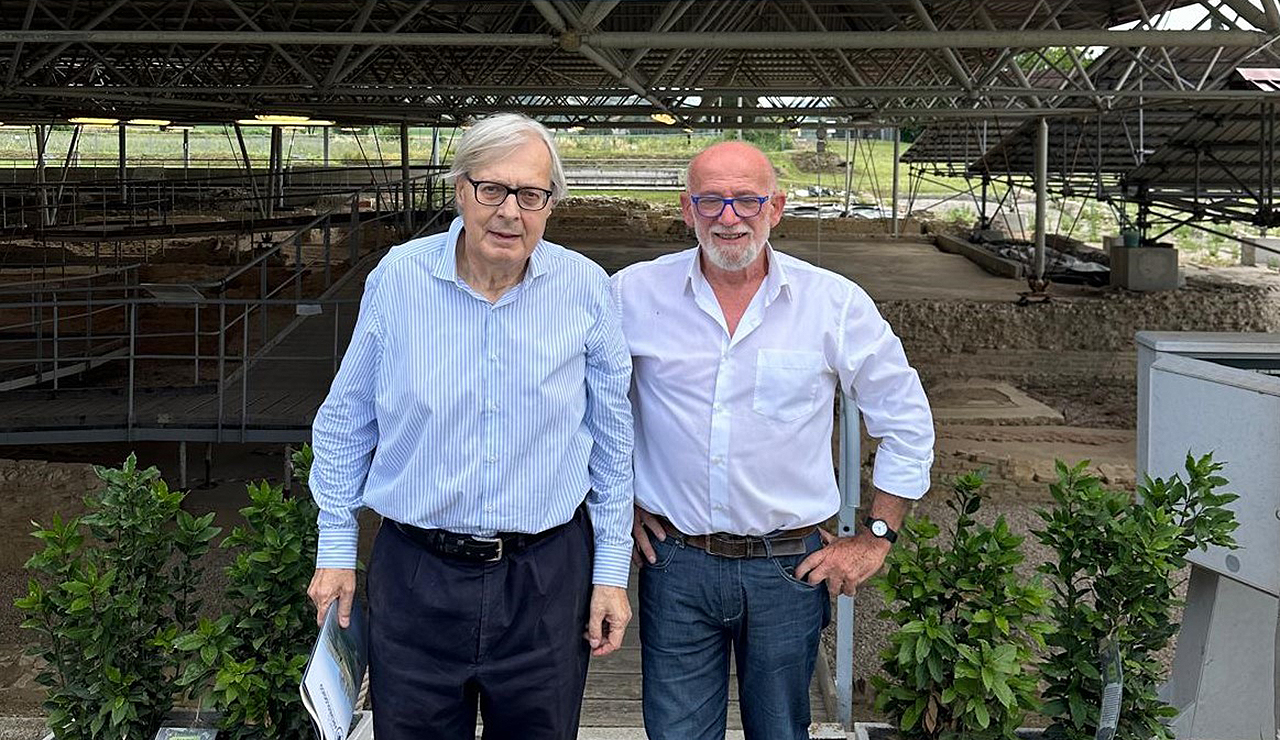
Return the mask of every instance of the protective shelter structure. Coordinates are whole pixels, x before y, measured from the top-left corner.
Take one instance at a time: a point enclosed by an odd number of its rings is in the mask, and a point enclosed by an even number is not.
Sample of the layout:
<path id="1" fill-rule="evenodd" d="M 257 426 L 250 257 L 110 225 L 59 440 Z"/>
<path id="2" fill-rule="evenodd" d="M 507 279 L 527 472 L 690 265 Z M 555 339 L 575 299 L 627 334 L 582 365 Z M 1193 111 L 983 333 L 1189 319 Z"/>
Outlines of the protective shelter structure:
<path id="1" fill-rule="evenodd" d="M 363 227 L 377 218 L 397 222 L 411 234 L 448 211 L 434 183 L 439 157 L 419 168 L 409 162 L 408 127 L 454 128 L 491 111 L 521 111 L 559 128 L 697 130 L 890 128 L 915 138 L 903 162 L 976 180 L 987 220 L 987 192 L 1029 185 L 1036 192 L 1037 279 L 1043 275 L 1049 189 L 1132 205 L 1148 240 L 1158 240 L 1157 221 L 1170 217 L 1203 227 L 1209 217 L 1276 225 L 1274 198 L 1276 75 L 1256 70 L 1280 67 L 1280 0 L 626 0 L 501 0 L 481 3 L 421 0 L 111 0 L 16 0 L 0 4 L 0 122 L 29 128 L 37 163 L 0 187 L 5 203 L 33 204 L 34 217 L 0 223 L 0 234 L 47 241 L 62 229 L 111 237 L 133 227 L 79 220 L 86 196 L 104 212 L 192 186 L 169 171 L 147 180 L 126 166 L 130 125 L 224 124 L 242 154 L 245 182 L 259 211 L 245 229 L 324 230 L 324 287 L 330 290 L 331 247 L 347 254 L 350 271 L 321 299 L 302 298 L 302 238 L 263 246 L 262 255 L 296 254 L 294 275 L 270 285 L 265 255 L 255 299 L 228 299 L 223 282 L 187 290 L 130 283 L 127 264 L 75 288 L 37 280 L 29 301 L 9 306 L 33 314 L 26 363 L 55 384 L 70 348 L 84 347 L 74 363 L 128 362 L 128 388 L 84 423 L 85 409 L 108 401 L 71 398 L 58 415 L 42 400 L 0 391 L 0 441 L 187 439 L 205 441 L 302 439 L 327 384 L 322 376 L 277 388 L 266 365 L 273 355 L 308 356 L 267 330 L 272 310 L 291 338 L 324 342 L 323 364 L 336 365 L 354 312 L 353 286 L 370 264 L 359 246 Z M 399 125 L 400 161 L 341 191 L 345 209 L 329 209 L 318 223 L 275 220 L 299 173 L 285 173 L 282 136 L 273 128 L 269 167 L 253 169 L 242 131 L 261 116 L 286 116 L 344 126 Z M 193 313 L 193 390 L 175 407 L 171 392 L 136 387 L 135 362 L 146 360 L 134 330 L 140 312 L 162 305 Z M 109 178 L 97 177 L 88 196 L 68 174 L 85 120 L 118 128 L 120 158 Z M 62 310 L 117 311 L 111 342 L 71 344 L 57 332 Z M 66 152 L 48 150 L 50 126 L 75 125 Z M 852 665 L 838 668 L 842 716 L 848 719 Z M 841 639 L 847 647 L 852 623 L 851 602 L 841 598 Z M 348 224 L 346 244 L 330 243 L 329 224 Z M 895 167 L 892 213 L 896 230 L 900 189 Z"/>

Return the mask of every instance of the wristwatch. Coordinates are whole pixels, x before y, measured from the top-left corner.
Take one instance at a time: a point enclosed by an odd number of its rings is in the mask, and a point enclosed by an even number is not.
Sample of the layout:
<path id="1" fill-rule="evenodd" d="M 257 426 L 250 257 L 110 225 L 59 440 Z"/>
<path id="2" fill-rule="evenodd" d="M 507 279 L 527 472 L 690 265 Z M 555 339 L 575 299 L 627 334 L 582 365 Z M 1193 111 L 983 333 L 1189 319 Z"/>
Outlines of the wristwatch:
<path id="1" fill-rule="evenodd" d="M 894 543 L 898 537 L 898 533 L 890 527 L 885 520 L 868 516 L 864 520 L 864 524 L 872 535 L 878 538 L 884 539 L 890 543 Z"/>

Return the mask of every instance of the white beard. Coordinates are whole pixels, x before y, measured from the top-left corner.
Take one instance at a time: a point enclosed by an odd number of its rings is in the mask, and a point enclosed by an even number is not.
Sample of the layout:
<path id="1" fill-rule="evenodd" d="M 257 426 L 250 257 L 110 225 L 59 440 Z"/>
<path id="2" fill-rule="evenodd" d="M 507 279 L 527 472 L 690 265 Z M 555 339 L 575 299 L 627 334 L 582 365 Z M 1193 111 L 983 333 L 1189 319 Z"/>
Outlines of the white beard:
<path id="1" fill-rule="evenodd" d="M 748 236 L 740 245 L 733 247 L 725 247 L 715 243 L 711 233 L 711 227 L 700 220 L 695 223 L 695 232 L 703 252 L 711 263 L 722 270 L 733 272 L 742 270 L 754 262 L 762 251 L 768 238 L 768 230 L 758 239 L 748 231 Z"/>

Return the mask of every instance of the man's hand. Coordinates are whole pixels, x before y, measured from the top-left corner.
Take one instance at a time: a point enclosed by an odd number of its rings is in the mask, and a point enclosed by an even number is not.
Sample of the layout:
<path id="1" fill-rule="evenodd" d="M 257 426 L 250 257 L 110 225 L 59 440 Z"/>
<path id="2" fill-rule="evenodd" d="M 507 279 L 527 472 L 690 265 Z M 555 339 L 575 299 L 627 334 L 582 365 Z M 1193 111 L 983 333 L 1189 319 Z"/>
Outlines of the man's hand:
<path id="1" fill-rule="evenodd" d="M 656 563 L 656 556 L 649 539 L 649 532 L 660 541 L 664 541 L 666 537 L 665 529 L 657 517 L 635 505 L 633 521 L 633 537 L 635 544 L 632 555 L 633 562 L 640 568 L 646 563 L 651 564 Z"/>
<path id="2" fill-rule="evenodd" d="M 356 578 L 354 569 L 317 568 L 309 585 L 308 594 L 317 610 L 317 625 L 322 626 L 328 609 L 334 600 L 338 601 L 339 614 L 338 619 L 340 627 L 347 628 L 350 623 L 350 615 L 354 599 Z"/>
<path id="3" fill-rule="evenodd" d="M 621 646 L 625 628 L 631 618 L 631 610 L 626 590 L 615 586 L 594 585 L 590 603 L 590 612 L 584 636 L 592 649 L 591 654 L 596 657 L 607 655 Z"/>
<path id="4" fill-rule="evenodd" d="M 825 580 L 831 593 L 853 596 L 858 586 L 873 575 L 880 569 L 891 546 L 889 542 L 866 533 L 844 538 L 835 538 L 823 532 L 824 547 L 810 554 L 795 568 L 795 578 L 816 585 Z"/>

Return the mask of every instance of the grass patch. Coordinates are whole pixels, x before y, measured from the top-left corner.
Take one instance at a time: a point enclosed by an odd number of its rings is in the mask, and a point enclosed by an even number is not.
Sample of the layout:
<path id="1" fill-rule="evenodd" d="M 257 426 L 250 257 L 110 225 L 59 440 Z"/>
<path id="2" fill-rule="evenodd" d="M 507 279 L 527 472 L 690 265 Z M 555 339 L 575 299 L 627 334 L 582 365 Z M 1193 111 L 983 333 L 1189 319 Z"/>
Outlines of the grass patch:
<path id="1" fill-rule="evenodd" d="M 564 160 L 652 160 L 679 167 L 696 153 L 715 142 L 736 137 L 736 133 L 657 133 L 611 134 L 558 132 L 557 145 Z M 399 132 L 397 127 L 363 127 L 358 133 L 330 129 L 329 158 L 333 166 L 399 165 Z M 795 151 L 814 151 L 813 140 L 796 141 L 788 132 L 747 131 L 744 135 L 763 147 L 779 173 L 780 184 L 789 189 L 819 186 L 844 189 L 845 178 L 843 167 L 829 172 L 801 172 L 794 160 Z M 857 140 L 849 150 L 853 160 L 853 189 L 857 200 L 892 197 L 893 142 L 876 140 Z M 182 166 L 182 132 L 132 128 L 128 130 L 127 161 L 130 166 Z M 231 126 L 198 126 L 188 134 L 192 168 L 240 166 L 241 151 Z M 116 167 L 118 136 L 115 127 L 84 127 L 73 165 Z M 287 162 L 298 169 L 323 166 L 323 135 L 319 127 L 284 131 L 283 146 Z M 0 130 L 0 167 L 30 167 L 35 163 L 36 149 L 34 131 Z M 266 167 L 271 139 L 267 127 L 245 127 L 242 131 L 248 156 L 256 167 Z M 55 126 L 46 149 L 46 162 L 59 167 L 65 159 L 72 126 Z M 429 162 L 431 155 L 431 129 L 410 127 L 409 157 L 416 163 Z M 927 195 L 947 194 L 964 185 L 960 178 L 934 178 L 938 183 L 924 183 L 918 192 Z M 457 131 L 444 128 L 439 135 L 440 161 L 450 161 Z M 622 194 L 647 200 L 662 197 L 645 191 L 603 191 L 599 194 Z M 844 142 L 833 138 L 827 150 L 843 160 L 846 150 Z M 901 196 L 906 199 L 908 167 L 901 167 Z"/>

